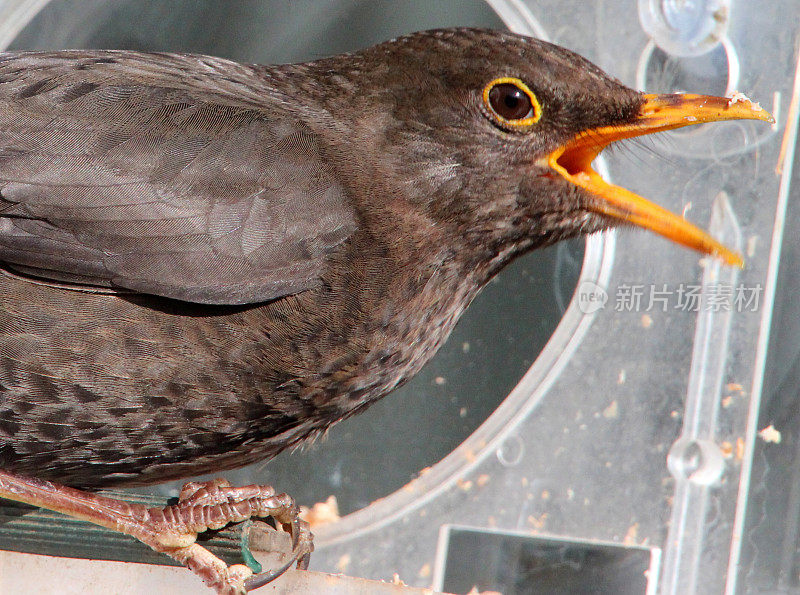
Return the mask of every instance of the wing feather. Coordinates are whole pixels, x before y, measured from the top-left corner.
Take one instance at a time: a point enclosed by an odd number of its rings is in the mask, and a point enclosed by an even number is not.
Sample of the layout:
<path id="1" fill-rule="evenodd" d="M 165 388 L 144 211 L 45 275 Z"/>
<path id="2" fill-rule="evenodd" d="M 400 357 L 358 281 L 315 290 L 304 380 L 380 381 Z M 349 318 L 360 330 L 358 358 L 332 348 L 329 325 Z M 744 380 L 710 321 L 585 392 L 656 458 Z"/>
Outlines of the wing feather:
<path id="1" fill-rule="evenodd" d="M 7 54 L 0 57 L 0 263 L 38 278 L 125 289 L 199 303 L 238 304 L 265 301 L 315 287 L 327 254 L 348 238 L 356 224 L 349 198 L 322 155 L 319 138 L 305 124 L 282 108 L 264 77 L 246 65 L 200 56 L 81 51 L 73 52 Z"/>

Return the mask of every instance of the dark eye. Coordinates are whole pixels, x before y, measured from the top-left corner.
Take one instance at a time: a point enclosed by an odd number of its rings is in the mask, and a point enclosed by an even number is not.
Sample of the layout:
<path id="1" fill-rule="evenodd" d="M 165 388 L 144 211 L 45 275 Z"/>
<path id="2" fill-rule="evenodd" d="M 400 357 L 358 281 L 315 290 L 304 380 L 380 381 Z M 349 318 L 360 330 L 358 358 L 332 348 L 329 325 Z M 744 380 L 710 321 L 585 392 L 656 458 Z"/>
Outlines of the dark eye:
<path id="1" fill-rule="evenodd" d="M 499 115 L 507 120 L 517 120 L 531 116 L 533 107 L 530 99 L 524 91 L 515 85 L 510 83 L 501 83 L 493 86 L 489 93 L 489 102 L 493 110 Z"/>
<path id="2" fill-rule="evenodd" d="M 538 121 L 541 116 L 541 108 L 533 92 L 519 79 L 508 77 L 495 79 L 484 88 L 483 99 L 489 113 L 501 127 L 519 130 L 530 126 Z"/>

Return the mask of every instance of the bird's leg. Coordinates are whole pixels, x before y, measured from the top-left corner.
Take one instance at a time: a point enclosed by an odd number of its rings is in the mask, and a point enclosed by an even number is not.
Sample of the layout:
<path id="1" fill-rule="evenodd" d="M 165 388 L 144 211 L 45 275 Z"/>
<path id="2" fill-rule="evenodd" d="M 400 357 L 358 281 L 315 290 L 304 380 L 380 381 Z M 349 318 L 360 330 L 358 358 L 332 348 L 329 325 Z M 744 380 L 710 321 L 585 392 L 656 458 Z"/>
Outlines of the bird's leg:
<path id="1" fill-rule="evenodd" d="M 231 595 L 244 593 L 274 579 L 296 562 L 298 567 L 306 568 L 313 545 L 313 537 L 306 522 L 298 518 L 299 508 L 288 494 L 276 494 L 272 487 L 253 485 L 237 488 L 222 480 L 186 484 L 180 493 L 179 503 L 161 508 L 152 508 L 83 491 L 42 480 L 20 476 L 0 471 L 0 497 L 22 502 L 62 513 L 135 537 L 155 550 L 166 554 L 187 566 L 220 594 Z M 256 575 L 245 565 L 229 566 L 195 541 L 199 533 L 251 518 L 268 516 L 290 530 L 293 538 L 293 556 L 286 565 L 271 572 Z"/>

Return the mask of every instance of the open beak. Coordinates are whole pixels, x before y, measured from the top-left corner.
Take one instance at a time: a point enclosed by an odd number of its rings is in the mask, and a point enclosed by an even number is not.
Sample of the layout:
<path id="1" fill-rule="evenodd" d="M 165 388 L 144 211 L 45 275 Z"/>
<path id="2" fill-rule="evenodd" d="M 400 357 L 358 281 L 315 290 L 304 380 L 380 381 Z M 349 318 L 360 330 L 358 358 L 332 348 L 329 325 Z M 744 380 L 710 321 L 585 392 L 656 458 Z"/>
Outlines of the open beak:
<path id="1" fill-rule="evenodd" d="M 629 124 L 602 127 L 583 131 L 548 156 L 548 163 L 551 168 L 572 183 L 588 191 L 594 200 L 586 207 L 591 210 L 653 231 L 684 246 L 719 257 L 729 264 L 743 266 L 742 257 L 715 240 L 696 226 L 626 189 L 606 182 L 591 167 L 592 162 L 603 149 L 614 141 L 706 122 L 737 119 L 750 119 L 775 122 L 769 113 L 740 95 L 730 98 L 686 94 L 658 95 L 646 94 L 637 118 Z"/>

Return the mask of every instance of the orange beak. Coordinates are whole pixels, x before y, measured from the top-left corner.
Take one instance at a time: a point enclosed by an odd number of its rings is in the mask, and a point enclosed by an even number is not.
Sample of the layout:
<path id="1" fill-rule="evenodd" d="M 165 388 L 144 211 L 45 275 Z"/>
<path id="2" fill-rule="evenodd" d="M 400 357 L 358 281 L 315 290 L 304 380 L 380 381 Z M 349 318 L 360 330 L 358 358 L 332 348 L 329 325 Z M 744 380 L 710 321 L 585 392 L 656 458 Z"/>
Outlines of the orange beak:
<path id="1" fill-rule="evenodd" d="M 593 199 L 587 206 L 589 210 L 648 229 L 682 245 L 721 258 L 728 264 L 742 266 L 742 257 L 729 249 L 689 222 L 626 189 L 606 182 L 591 167 L 592 162 L 603 149 L 614 141 L 706 122 L 739 119 L 749 119 L 775 122 L 770 114 L 747 99 L 733 99 L 700 95 L 677 94 L 673 95 L 643 95 L 645 100 L 635 121 L 625 125 L 602 127 L 581 132 L 564 145 L 552 152 L 547 159 L 549 166 L 567 180 L 589 192 Z"/>

